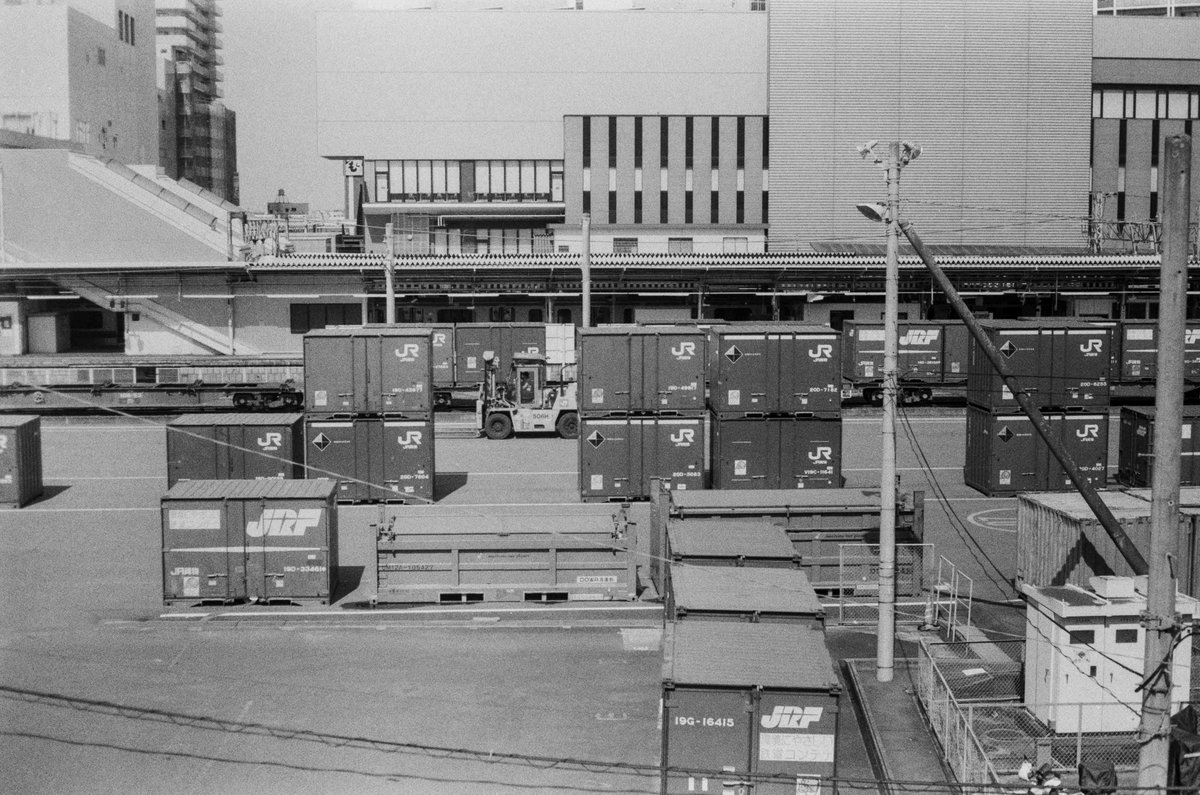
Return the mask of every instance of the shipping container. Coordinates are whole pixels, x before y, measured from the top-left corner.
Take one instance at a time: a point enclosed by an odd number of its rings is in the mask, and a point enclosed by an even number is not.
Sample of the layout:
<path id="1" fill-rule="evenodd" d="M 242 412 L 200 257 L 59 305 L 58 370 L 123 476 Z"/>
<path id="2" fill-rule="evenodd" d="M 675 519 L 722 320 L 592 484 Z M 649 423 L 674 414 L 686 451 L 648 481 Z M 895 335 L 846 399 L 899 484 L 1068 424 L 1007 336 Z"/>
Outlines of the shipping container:
<path id="1" fill-rule="evenodd" d="M 712 423 L 712 455 L 713 487 L 720 489 L 768 489 L 839 488 L 843 482 L 841 471 L 842 451 L 842 423 L 840 418 L 796 417 L 747 417 L 739 415 L 714 415 Z"/>
<path id="2" fill-rule="evenodd" d="M 651 478 L 662 478 L 675 490 L 707 489 L 710 484 L 707 415 L 691 416 L 581 417 L 579 438 L 580 494 L 584 501 L 642 499 L 650 495 Z"/>
<path id="3" fill-rule="evenodd" d="M 1019 495 L 1017 511 L 1017 553 L 1016 578 L 1018 582 L 1036 586 L 1053 586 L 1071 584 L 1088 587 L 1089 577 L 1104 575 L 1131 576 L 1133 572 L 1093 512 L 1080 495 L 1072 493 L 1031 493 Z M 1138 550 L 1148 559 L 1151 526 L 1149 501 L 1121 492 L 1101 491 L 1100 496 Z M 1179 591 L 1195 596 L 1200 585 L 1197 569 L 1196 529 L 1193 510 L 1180 514 L 1178 542 L 1174 556 Z"/>
<path id="4" fill-rule="evenodd" d="M 1049 491 L 1073 489 L 1070 480 L 1035 429 L 1033 422 L 1023 413 L 996 413 L 968 405 L 966 415 L 966 450 L 963 483 L 989 496 L 1005 496 L 1027 491 Z M 1108 445 L 1108 414 L 1047 412 L 1043 416 L 1089 483 L 1098 488 L 1107 483 Z"/>
<path id="5" fill-rule="evenodd" d="M 1158 320 L 1124 320 L 1119 322 L 1120 330 L 1117 334 L 1116 355 L 1113 364 L 1112 376 L 1114 381 L 1130 382 L 1135 381 L 1153 381 L 1157 378 L 1158 332 Z M 1200 326 L 1193 321 L 1186 325 L 1184 347 L 1184 378 L 1189 381 L 1200 381 Z"/>
<path id="6" fill-rule="evenodd" d="M 705 408 L 706 342 L 705 331 L 697 327 L 620 327 L 580 330 L 580 407 L 583 412 L 596 414 L 609 413 L 699 412 Z"/>
<path id="7" fill-rule="evenodd" d="M 304 356 L 306 407 L 310 415 L 325 417 L 367 414 L 421 417 L 431 414 L 434 405 L 431 356 L 432 332 L 429 328 L 375 326 L 367 328 L 334 328 L 309 332 L 304 338 Z"/>
<path id="8" fill-rule="evenodd" d="M 379 324 L 368 324 L 362 327 L 368 330 L 387 330 L 414 331 L 421 333 L 425 330 L 431 330 L 430 350 L 432 383 L 434 387 L 451 387 L 455 385 L 455 326 L 451 323 L 398 323 L 393 325 Z"/>
<path id="9" fill-rule="evenodd" d="M 346 420 L 307 420 L 306 425 L 307 476 L 311 478 L 334 478 L 337 482 L 337 500 L 347 502 L 397 502 L 422 504 L 433 501 L 435 449 L 433 420 L 394 420 L 375 418 L 359 418 Z"/>
<path id="10" fill-rule="evenodd" d="M 40 417 L 28 415 L 0 415 L 0 507 L 20 508 L 43 494 L 43 477 Z"/>
<path id="11" fill-rule="evenodd" d="M 538 323 L 462 323 L 455 326 L 455 372 L 456 382 L 459 386 L 483 383 L 484 379 L 484 353 L 489 351 L 494 354 L 498 371 L 502 376 L 508 374 L 514 354 L 547 355 L 547 325 Z"/>
<path id="12" fill-rule="evenodd" d="M 661 792 L 672 794 L 752 790 L 757 795 L 790 795 L 828 791 L 832 784 L 821 782 L 837 774 L 837 741 L 841 687 L 821 631 L 801 626 L 710 621 L 668 622 L 664 634 Z"/>
<path id="13" fill-rule="evenodd" d="M 862 587 L 859 569 L 842 570 L 844 545 L 853 544 L 868 556 L 877 555 L 880 529 L 880 491 L 864 489 L 747 490 L 728 490 L 652 492 L 649 544 L 651 550 L 650 575 L 657 589 L 665 593 L 665 568 L 655 560 L 656 550 L 669 550 L 668 539 L 674 526 L 709 520 L 730 523 L 735 526 L 753 520 L 783 527 L 813 587 L 821 592 L 848 593 Z M 917 544 L 923 541 L 924 492 L 901 495 L 896 507 L 896 540 L 902 544 Z M 920 595 L 927 577 L 926 562 L 916 556 L 897 570 L 897 594 Z"/>
<path id="14" fill-rule="evenodd" d="M 633 600 L 636 596 L 634 540 L 624 509 L 601 506 L 561 506 L 554 514 L 532 513 L 519 507 L 490 506 L 486 514 L 466 506 L 438 506 L 388 508 L 377 541 L 377 601 L 388 602 L 556 601 L 582 599 Z"/>
<path id="15" fill-rule="evenodd" d="M 1123 407 L 1121 411 L 1119 436 L 1117 480 L 1123 484 L 1135 487 L 1150 486 L 1154 462 L 1153 454 L 1154 430 L 1156 409 Z M 1183 421 L 1181 429 L 1181 454 L 1179 478 L 1180 485 L 1193 486 L 1200 485 L 1200 407 L 1184 406 L 1183 411 Z"/>
<path id="16" fill-rule="evenodd" d="M 1020 321 L 979 321 L 983 331 L 999 352 L 1019 386 L 1028 393 L 1034 404 L 1040 408 L 1103 407 L 1110 403 L 1109 379 L 1111 340 L 1111 328 L 1084 321 L 1049 318 Z M 969 352 L 967 398 L 969 404 L 995 411 L 1016 409 L 1019 404 L 977 342 L 972 337 Z"/>
<path id="17" fill-rule="evenodd" d="M 708 338 L 710 405 L 715 411 L 784 414 L 838 413 L 841 405 L 840 335 L 829 327 L 810 325 L 780 326 L 741 325 L 736 327 L 720 326 L 709 329 Z"/>
<path id="18" fill-rule="evenodd" d="M 337 581 L 338 550 L 336 484 L 331 480 L 199 480 L 179 482 L 161 499 L 164 603 L 251 600 L 333 601 Z"/>
<path id="19" fill-rule="evenodd" d="M 897 364 L 901 383 L 934 385 L 964 383 L 967 378 L 969 332 L 961 322 L 946 320 L 924 320 L 920 321 L 900 321 L 898 328 Z M 881 322 L 861 321 L 846 321 L 843 328 L 842 376 L 852 383 L 875 383 L 882 382 L 884 338 L 884 327 Z"/>
<path id="20" fill-rule="evenodd" d="M 302 479 L 304 475 L 303 462 L 303 413 L 233 413 L 229 414 L 198 414 L 182 415 L 166 425 L 166 437 L 168 489 L 182 480 Z"/>

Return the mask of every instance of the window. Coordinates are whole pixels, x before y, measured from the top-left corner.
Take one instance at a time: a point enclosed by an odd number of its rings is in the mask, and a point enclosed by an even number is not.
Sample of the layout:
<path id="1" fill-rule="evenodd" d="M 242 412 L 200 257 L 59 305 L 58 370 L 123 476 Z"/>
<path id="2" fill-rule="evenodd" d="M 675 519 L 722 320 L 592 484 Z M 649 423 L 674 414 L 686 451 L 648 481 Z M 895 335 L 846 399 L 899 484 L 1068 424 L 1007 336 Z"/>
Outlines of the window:
<path id="1" fill-rule="evenodd" d="M 689 254 L 693 253 L 693 238 L 689 237 L 669 237 L 667 251 L 670 254 Z"/>
<path id="2" fill-rule="evenodd" d="M 685 120 L 685 168 L 690 169 L 693 167 L 694 152 L 694 121 L 693 117 L 689 116 Z"/>
<path id="3" fill-rule="evenodd" d="M 748 253 L 748 237 L 723 237 L 723 253 Z"/>
<path id="4" fill-rule="evenodd" d="M 290 304 L 291 334 L 303 334 L 309 331 L 337 325 L 358 325 L 362 323 L 362 305 L 357 303 L 346 304 Z"/>
<path id="5" fill-rule="evenodd" d="M 638 251 L 638 240 L 635 236 L 634 238 L 613 238 L 613 254 L 636 254 Z"/>
<path id="6" fill-rule="evenodd" d="M 642 162 L 643 154 L 643 118 L 639 116 L 634 118 L 634 162 L 635 168 L 641 168 L 643 164 Z"/>
<path id="7" fill-rule="evenodd" d="M 1070 643 L 1077 645 L 1092 645 L 1095 641 L 1095 630 L 1069 630 Z"/>
<path id="8" fill-rule="evenodd" d="M 736 138 L 736 167 L 743 170 L 745 166 L 745 143 L 746 121 L 744 116 L 737 117 Z"/>
<path id="9" fill-rule="evenodd" d="M 711 141 L 711 163 L 714 170 L 719 162 L 719 157 L 720 149 L 719 145 L 720 117 L 712 117 L 710 129 L 711 131 L 710 137 Z"/>
<path id="10" fill-rule="evenodd" d="M 1121 644 L 1137 643 L 1139 632 L 1135 627 L 1128 629 L 1117 629 L 1115 632 L 1115 642 Z"/>
<path id="11" fill-rule="evenodd" d="M 389 200 L 389 176 L 387 172 L 383 172 L 375 174 L 375 201 L 380 202 L 384 202 Z"/>
<path id="12" fill-rule="evenodd" d="M 669 136 L 669 132 L 668 117 L 660 117 L 660 168 L 665 170 L 668 166 Z"/>
<path id="13" fill-rule="evenodd" d="M 582 151 L 583 167 L 588 168 L 591 164 L 591 120 L 589 116 L 584 116 L 582 119 Z"/>
<path id="14" fill-rule="evenodd" d="M 555 322 L 560 324 L 571 323 L 573 322 L 572 315 L 572 310 L 568 308 L 558 308 L 555 313 Z"/>
<path id="15" fill-rule="evenodd" d="M 536 323 L 544 322 L 543 320 L 544 314 L 542 308 L 531 308 L 528 313 L 529 317 L 528 318 L 529 322 Z"/>
<path id="16" fill-rule="evenodd" d="M 610 169 L 616 167 L 617 149 L 617 118 L 614 116 L 608 116 L 608 162 Z"/>

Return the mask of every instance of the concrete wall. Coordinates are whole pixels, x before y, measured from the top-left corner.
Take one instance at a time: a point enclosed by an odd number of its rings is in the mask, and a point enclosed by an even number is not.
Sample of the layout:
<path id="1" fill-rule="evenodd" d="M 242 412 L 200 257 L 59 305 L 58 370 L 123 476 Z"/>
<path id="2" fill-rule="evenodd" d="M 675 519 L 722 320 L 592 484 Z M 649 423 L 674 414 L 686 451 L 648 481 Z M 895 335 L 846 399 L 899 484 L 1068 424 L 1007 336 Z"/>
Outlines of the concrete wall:
<path id="1" fill-rule="evenodd" d="M 766 15 L 761 13 L 663 12 L 648 10 L 635 13 L 363 11 L 318 12 L 317 117 L 319 155 L 329 157 L 465 159 L 480 158 L 562 158 L 563 152 L 562 117 L 574 114 L 764 115 L 767 95 Z"/>
<path id="2" fill-rule="evenodd" d="M 957 0 L 921 0 L 884 4 L 853 0 L 813 0 L 770 4 L 770 221 L 772 250 L 803 250 L 813 241 L 858 238 L 876 241 L 878 232 L 854 210 L 857 203 L 883 200 L 886 194 L 879 167 L 860 158 L 855 148 L 870 140 L 907 140 L 925 147 L 922 157 L 903 172 L 902 190 L 909 218 L 918 223 L 927 242 L 949 244 L 1084 245 L 1078 221 L 1053 215 L 1086 216 L 1088 208 L 1092 4 L 1086 0 L 1024 0 L 990 5 Z"/>

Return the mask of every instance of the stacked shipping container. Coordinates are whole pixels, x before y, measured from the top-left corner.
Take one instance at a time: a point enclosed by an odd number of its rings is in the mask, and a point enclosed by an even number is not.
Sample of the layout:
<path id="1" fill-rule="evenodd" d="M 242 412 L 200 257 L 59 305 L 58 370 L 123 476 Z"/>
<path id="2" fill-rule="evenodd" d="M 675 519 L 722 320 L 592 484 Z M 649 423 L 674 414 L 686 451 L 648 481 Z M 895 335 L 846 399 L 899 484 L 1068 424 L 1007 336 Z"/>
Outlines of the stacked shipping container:
<path id="1" fill-rule="evenodd" d="M 1084 475 L 1096 488 L 1105 485 L 1107 477 L 1108 415 L 1111 330 L 1103 326 L 1074 320 L 1042 319 L 1025 321 L 981 322 L 984 332 L 1003 357 L 1011 374 L 1040 410 Z M 1068 478 L 1026 416 L 1020 412 L 1016 397 L 1006 386 L 979 345 L 972 338 L 968 354 L 966 463 L 964 469 L 964 483 L 990 496 L 1010 495 L 1029 490 L 1050 491 L 1072 488 Z"/>
<path id="2" fill-rule="evenodd" d="M 709 488 L 708 430 L 705 412 L 705 336 L 697 327 L 618 327 L 582 330 L 580 337 L 580 494 L 584 501 L 641 499 L 650 494 L 650 478 L 662 478 L 673 489 Z"/>
<path id="3" fill-rule="evenodd" d="M 337 479 L 339 501 L 354 502 L 382 501 L 428 503 L 434 499 L 433 332 L 428 328 L 374 326 L 362 328 L 328 329 L 309 333 L 304 339 L 306 424 L 305 443 L 308 477 Z"/>
<path id="4" fill-rule="evenodd" d="M 841 487 L 841 398 L 840 337 L 832 328 L 810 325 L 774 325 L 766 326 L 715 326 L 707 332 L 709 403 L 712 422 L 712 465 L 714 489 L 832 488 Z"/>
<path id="5" fill-rule="evenodd" d="M 232 413 L 228 414 L 193 414 L 180 416 L 166 425 L 166 440 L 168 489 L 181 480 L 278 479 L 300 479 L 304 478 L 303 455 L 303 414 L 273 414 Z"/>

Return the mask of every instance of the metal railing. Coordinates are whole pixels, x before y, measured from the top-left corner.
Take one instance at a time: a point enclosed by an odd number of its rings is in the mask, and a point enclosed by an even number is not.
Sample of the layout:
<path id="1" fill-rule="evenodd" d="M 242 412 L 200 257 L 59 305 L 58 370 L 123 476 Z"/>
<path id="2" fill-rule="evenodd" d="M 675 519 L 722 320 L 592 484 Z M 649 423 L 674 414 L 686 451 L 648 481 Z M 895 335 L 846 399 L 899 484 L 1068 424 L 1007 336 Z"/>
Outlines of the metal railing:
<path id="1" fill-rule="evenodd" d="M 1137 707 L 1113 702 L 1032 704 L 1023 701 L 1022 640 L 998 643 L 944 643 L 921 640 L 918 655 L 918 695 L 931 728 L 940 743 L 943 759 L 960 783 L 1023 786 L 1015 774 L 1024 760 L 1036 767 L 1049 762 L 1069 788 L 1075 783 L 1080 764 L 1099 766 L 1111 763 L 1124 783 L 1135 782 L 1139 749 L 1136 722 L 1130 723 L 1124 709 L 1136 715 Z M 1087 728 L 1121 726 L 1117 731 L 1096 732 Z"/>
<path id="2" fill-rule="evenodd" d="M 872 624 L 878 621 L 879 559 L 879 544 L 844 543 L 839 545 L 836 582 L 830 583 L 824 576 L 809 574 L 814 584 L 829 595 L 822 599 L 829 623 L 844 626 Z M 901 624 L 923 625 L 929 622 L 930 597 L 927 586 L 930 581 L 934 544 L 903 543 L 896 545 L 896 621 Z"/>

